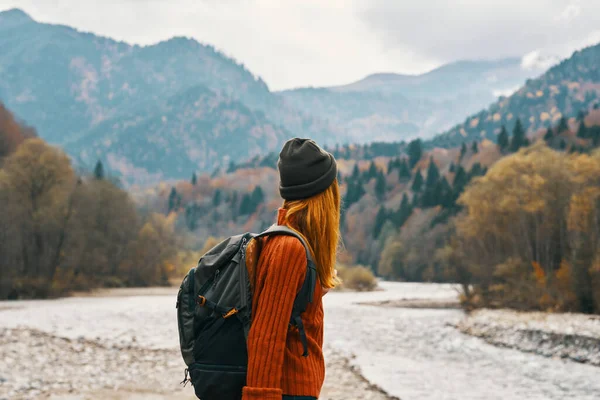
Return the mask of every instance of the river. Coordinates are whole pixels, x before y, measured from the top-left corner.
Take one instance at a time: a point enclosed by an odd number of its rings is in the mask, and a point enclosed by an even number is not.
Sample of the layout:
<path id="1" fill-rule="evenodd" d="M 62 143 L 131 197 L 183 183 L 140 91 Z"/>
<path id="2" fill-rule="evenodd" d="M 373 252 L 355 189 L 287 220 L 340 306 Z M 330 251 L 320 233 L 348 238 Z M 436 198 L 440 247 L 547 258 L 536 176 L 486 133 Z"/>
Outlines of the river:
<path id="1" fill-rule="evenodd" d="M 383 290 L 369 293 L 333 292 L 325 296 L 326 328 L 326 346 L 349 356 L 352 364 L 359 367 L 366 378 L 389 393 L 404 400 L 526 399 L 531 400 L 561 399 L 600 400 L 600 368 L 559 359 L 553 359 L 492 346 L 479 339 L 462 334 L 453 327 L 463 316 L 462 311 L 450 309 L 415 309 L 386 307 L 358 304 L 373 301 L 407 299 L 445 300 L 456 296 L 456 289 L 451 285 L 384 283 L 380 284 Z M 167 291 L 168 295 L 145 295 L 143 290 L 134 296 L 76 297 L 46 301 L 0 302 L 0 326 L 7 328 L 26 327 L 73 339 L 82 337 L 105 344 L 127 345 L 132 343 L 145 348 L 172 349 L 178 346 L 175 318 L 174 293 Z"/>

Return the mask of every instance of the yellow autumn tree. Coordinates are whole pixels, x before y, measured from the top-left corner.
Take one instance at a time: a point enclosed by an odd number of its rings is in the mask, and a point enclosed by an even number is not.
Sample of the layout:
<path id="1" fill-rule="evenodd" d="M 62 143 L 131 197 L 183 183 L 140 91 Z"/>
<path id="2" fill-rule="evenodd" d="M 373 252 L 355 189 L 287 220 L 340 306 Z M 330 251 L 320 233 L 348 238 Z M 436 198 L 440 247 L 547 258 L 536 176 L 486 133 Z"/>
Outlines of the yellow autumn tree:
<path id="1" fill-rule="evenodd" d="M 463 249 L 464 261 L 469 267 L 480 295 L 489 305 L 544 309 L 568 309 L 586 312 L 599 312 L 594 299 L 598 289 L 591 276 L 599 237 L 600 155 L 570 155 L 552 150 L 542 143 L 537 144 L 501 160 L 493 166 L 485 176 L 477 179 L 463 194 L 459 200 L 466 210 L 456 221 L 457 237 Z M 573 294 L 578 301 L 573 302 Z"/>

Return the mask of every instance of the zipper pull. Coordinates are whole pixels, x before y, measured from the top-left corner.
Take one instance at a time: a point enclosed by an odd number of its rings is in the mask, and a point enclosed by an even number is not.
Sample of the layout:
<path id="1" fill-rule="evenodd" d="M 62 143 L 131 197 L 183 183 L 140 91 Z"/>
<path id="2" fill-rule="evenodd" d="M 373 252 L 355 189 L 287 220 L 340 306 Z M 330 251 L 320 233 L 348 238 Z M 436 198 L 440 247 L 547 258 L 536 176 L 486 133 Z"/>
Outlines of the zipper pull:
<path id="1" fill-rule="evenodd" d="M 180 384 L 184 386 L 184 388 L 191 379 L 188 378 L 188 368 L 186 368 L 184 372 L 185 373 L 184 378 L 184 379 Z"/>

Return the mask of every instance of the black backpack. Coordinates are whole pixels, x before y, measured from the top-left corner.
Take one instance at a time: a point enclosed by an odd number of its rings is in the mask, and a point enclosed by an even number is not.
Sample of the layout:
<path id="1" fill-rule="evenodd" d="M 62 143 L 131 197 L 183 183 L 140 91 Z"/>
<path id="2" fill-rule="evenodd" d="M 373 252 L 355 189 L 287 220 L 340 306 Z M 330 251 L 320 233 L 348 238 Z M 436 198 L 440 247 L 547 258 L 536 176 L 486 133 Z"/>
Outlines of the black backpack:
<path id="1" fill-rule="evenodd" d="M 176 306 L 181 353 L 187 366 L 183 384 L 191 381 L 197 397 L 202 400 L 239 400 L 246 382 L 247 360 L 247 349 L 246 342 L 251 324 L 252 298 L 251 287 L 245 260 L 246 245 L 250 240 L 271 235 L 287 235 L 296 237 L 301 241 L 306 251 L 307 267 L 305 280 L 295 299 L 289 325 L 297 328 L 304 348 L 304 356 L 308 356 L 307 340 L 301 316 L 310 301 L 312 302 L 317 275 L 314 263 L 304 240 L 294 231 L 284 226 L 275 225 L 260 234 L 247 233 L 231 237 L 218 244 L 201 257 L 196 267 L 191 269 L 183 280 L 178 293 Z"/>

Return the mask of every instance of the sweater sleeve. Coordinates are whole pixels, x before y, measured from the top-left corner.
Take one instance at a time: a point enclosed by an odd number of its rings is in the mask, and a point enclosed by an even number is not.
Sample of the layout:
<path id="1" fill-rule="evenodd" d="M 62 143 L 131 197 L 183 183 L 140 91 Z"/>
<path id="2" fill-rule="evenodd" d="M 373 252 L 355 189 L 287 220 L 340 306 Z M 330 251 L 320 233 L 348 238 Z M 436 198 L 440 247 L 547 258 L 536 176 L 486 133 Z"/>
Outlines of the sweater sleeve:
<path id="1" fill-rule="evenodd" d="M 242 400 L 281 400 L 282 396 L 281 384 L 284 356 L 289 322 L 294 300 L 303 283 L 306 271 L 306 257 L 304 248 L 298 240 L 292 237 L 281 237 L 273 238 L 272 246 L 265 255 L 264 279 L 259 292 L 253 295 L 258 296 L 248 339 L 248 362 L 247 385 L 243 390 Z"/>

